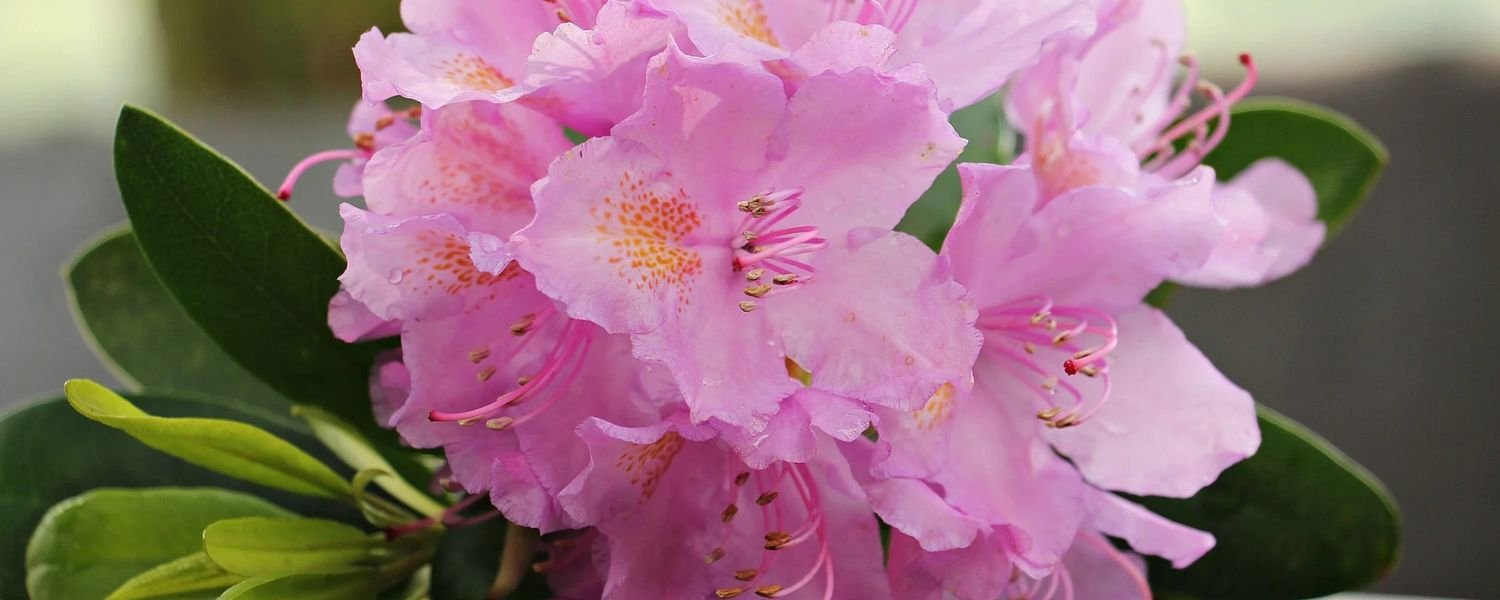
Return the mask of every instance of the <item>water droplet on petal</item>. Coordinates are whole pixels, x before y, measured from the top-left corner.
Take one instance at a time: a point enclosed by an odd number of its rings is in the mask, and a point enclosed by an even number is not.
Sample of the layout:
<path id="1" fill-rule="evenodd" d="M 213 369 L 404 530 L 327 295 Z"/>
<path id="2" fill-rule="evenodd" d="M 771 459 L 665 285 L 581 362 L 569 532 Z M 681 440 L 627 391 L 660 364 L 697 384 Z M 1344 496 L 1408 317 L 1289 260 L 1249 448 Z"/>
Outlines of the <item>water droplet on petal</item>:
<path id="1" fill-rule="evenodd" d="M 392 284 L 397 284 L 401 283 L 405 275 L 405 271 L 399 267 L 391 270 L 388 276 L 388 281 Z"/>

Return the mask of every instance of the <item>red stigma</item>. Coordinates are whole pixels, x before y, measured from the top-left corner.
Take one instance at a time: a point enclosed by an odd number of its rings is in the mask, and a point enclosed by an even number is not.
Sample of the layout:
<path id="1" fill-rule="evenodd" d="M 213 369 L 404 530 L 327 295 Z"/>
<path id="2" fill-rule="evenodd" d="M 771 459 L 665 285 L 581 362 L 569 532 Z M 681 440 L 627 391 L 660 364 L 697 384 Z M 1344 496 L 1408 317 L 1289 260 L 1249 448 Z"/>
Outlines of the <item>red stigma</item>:
<path id="1" fill-rule="evenodd" d="M 1078 373 L 1078 368 L 1073 359 L 1064 360 L 1063 367 L 1064 370 L 1067 375 L 1074 375 Z"/>
<path id="2" fill-rule="evenodd" d="M 1251 54 L 1247 53 L 1241 53 L 1239 56 L 1239 60 L 1242 65 L 1249 66 L 1253 61 Z"/>
<path id="3" fill-rule="evenodd" d="M 291 193 L 290 190 L 284 190 L 277 193 L 277 198 L 284 202 L 289 201 L 291 197 Z"/>

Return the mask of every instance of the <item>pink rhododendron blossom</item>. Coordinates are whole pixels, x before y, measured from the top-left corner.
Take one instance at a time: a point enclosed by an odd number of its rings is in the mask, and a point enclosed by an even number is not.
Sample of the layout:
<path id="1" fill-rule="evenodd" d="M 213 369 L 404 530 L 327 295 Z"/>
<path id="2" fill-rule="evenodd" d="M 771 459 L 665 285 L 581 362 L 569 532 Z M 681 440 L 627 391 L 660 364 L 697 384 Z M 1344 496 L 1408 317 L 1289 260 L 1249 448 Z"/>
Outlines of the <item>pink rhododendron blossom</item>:
<path id="1" fill-rule="evenodd" d="M 878 64 L 810 75 L 792 91 L 758 62 L 694 58 L 674 46 L 651 62 L 643 109 L 617 126 L 610 137 L 593 139 L 563 155 L 535 190 L 537 219 L 515 236 L 515 254 L 544 292 L 563 303 L 571 316 L 596 322 L 609 331 L 633 334 L 636 355 L 669 367 L 697 423 L 712 421 L 781 443 L 806 437 L 765 431 L 769 424 L 808 424 L 843 440 L 855 439 L 868 422 L 867 403 L 913 408 L 945 382 L 966 378 L 978 345 L 971 308 L 942 260 L 913 238 L 889 230 L 962 146 L 928 86 L 881 75 Z M 787 359 L 813 374 L 808 392 L 788 374 Z M 794 443 L 765 460 L 806 455 L 807 445 Z M 775 418 L 791 402 L 801 405 L 796 414 Z"/>
<path id="2" fill-rule="evenodd" d="M 982 591 L 1073 584 L 1039 582 L 1066 574 L 1058 568 L 1077 538 L 1097 531 L 1128 540 L 1135 550 L 1163 556 L 1182 567 L 1212 547 L 1212 536 L 1171 523 L 1100 489 L 1147 495 L 1188 496 L 1210 483 L 1223 469 L 1254 452 L 1260 440 L 1251 397 L 1219 374 L 1161 313 L 1140 303 L 1145 294 L 1169 276 L 1207 261 L 1222 231 L 1209 203 L 1213 172 L 1205 168 L 1144 193 L 1131 187 L 1089 186 L 1048 198 L 1031 167 L 962 165 L 965 200 L 942 251 L 980 308 L 979 326 L 986 336 L 972 391 L 945 388 L 916 413 L 882 412 L 880 444 L 869 459 L 867 490 L 877 513 L 922 550 L 906 560 L 910 570 L 897 580 L 915 592 L 935 585 L 964 597 L 986 597 Z M 1012 569 L 1025 577 L 1010 583 Z"/>
<path id="3" fill-rule="evenodd" d="M 844 21 L 883 27 L 895 33 L 893 65 L 920 64 L 931 76 L 945 105 L 952 109 L 968 106 L 998 90 L 1015 70 L 1033 63 L 1043 42 L 1059 35 L 1087 36 L 1093 29 L 1096 17 L 1083 0 L 819 0 L 649 0 L 653 5 L 683 21 L 694 45 L 705 55 L 714 55 L 732 48 L 769 62 L 786 59 L 829 23 Z"/>
<path id="4" fill-rule="evenodd" d="M 1229 92 L 1199 79 L 1196 59 L 1183 53 L 1184 21 L 1180 0 L 1117 0 L 1100 4 L 1101 29 L 1091 38 L 1061 38 L 1051 44 L 1038 63 L 1017 75 L 1005 102 L 1011 121 L 1028 136 L 1028 154 L 1047 197 L 1088 185 L 1133 185 L 1144 188 L 1187 175 L 1231 130 L 1230 107 L 1246 96 L 1258 77 L 1250 55 L 1240 57 L 1249 71 L 1245 80 Z M 1306 264 L 1323 240 L 1325 226 L 1316 219 L 1316 198 L 1305 176 L 1277 159 L 1265 159 L 1228 184 L 1215 189 L 1213 203 L 1217 218 L 1226 224 L 1213 258 L 1191 271 L 1172 274 L 1176 281 L 1212 287 L 1254 286 L 1285 275 Z M 1187 110 L 1195 89 L 1204 96 L 1209 106 L 1189 115 Z M 1188 70 L 1182 82 L 1174 84 L 1173 75 L 1179 62 Z"/>
<path id="5" fill-rule="evenodd" d="M 334 192 L 341 197 L 355 197 L 363 194 L 363 176 L 364 168 L 370 158 L 380 150 L 402 142 L 416 134 L 417 128 L 411 121 L 420 115 L 420 109 L 393 111 L 384 103 L 357 102 L 351 112 L 347 127 L 348 134 L 353 142 L 354 148 L 329 150 L 312 154 L 294 166 L 278 189 L 278 197 L 283 200 L 289 200 L 300 177 L 311 167 L 324 162 L 335 161 L 345 161 L 337 170 L 333 182 Z"/>
<path id="6" fill-rule="evenodd" d="M 578 430 L 589 449 L 590 465 L 562 493 L 562 504 L 578 521 L 592 523 L 601 535 L 594 544 L 607 543 L 607 560 L 600 570 L 605 581 L 604 597 L 623 599 L 734 597 L 753 594 L 763 597 L 880 599 L 892 597 L 883 573 L 879 532 L 864 495 L 830 437 L 820 436 L 816 457 L 805 464 L 777 463 L 759 469 L 749 466 L 709 428 L 691 425 L 682 414 L 650 427 L 624 427 L 602 419 L 592 419 Z"/>
<path id="7" fill-rule="evenodd" d="M 662 49 L 674 23 L 639 1 L 567 0 L 509 0 L 494 2 L 471 0 L 403 0 L 402 17 L 411 32 L 383 35 L 377 28 L 363 35 L 354 50 L 362 75 L 366 100 L 373 102 L 396 96 L 408 97 L 432 109 L 463 101 L 510 102 L 520 100 L 587 134 L 599 135 L 638 106 L 646 61 Z"/>

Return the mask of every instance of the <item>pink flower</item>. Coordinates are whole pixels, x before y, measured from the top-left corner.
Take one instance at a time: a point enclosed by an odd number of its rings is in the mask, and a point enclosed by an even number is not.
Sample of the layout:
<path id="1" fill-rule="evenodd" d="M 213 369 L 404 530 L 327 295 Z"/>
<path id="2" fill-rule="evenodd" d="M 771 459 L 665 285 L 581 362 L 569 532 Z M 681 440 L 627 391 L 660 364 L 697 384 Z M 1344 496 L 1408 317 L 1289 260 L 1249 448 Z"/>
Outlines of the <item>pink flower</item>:
<path id="1" fill-rule="evenodd" d="M 345 161 L 337 170 L 333 183 L 335 193 L 342 197 L 356 197 L 363 194 L 362 180 L 364 168 L 370 158 L 380 150 L 402 142 L 416 134 L 417 128 L 410 122 L 421 113 L 418 109 L 392 111 L 383 103 L 357 102 L 352 110 L 347 127 L 348 134 L 353 142 L 354 148 L 327 150 L 310 155 L 294 166 L 278 189 L 278 197 L 283 200 L 289 200 L 300 177 L 311 167 L 324 162 L 335 161 Z"/>
<path id="2" fill-rule="evenodd" d="M 1162 556 L 1183 567 L 1212 547 L 1212 536 L 1168 522 L 1102 489 L 1142 495 L 1190 496 L 1258 447 L 1259 437 L 1252 398 L 1222 376 L 1161 313 L 1140 303 L 1145 294 L 1166 278 L 1204 262 L 1222 233 L 1208 202 L 1213 173 L 1203 168 L 1176 182 L 1141 191 L 1131 187 L 1089 186 L 1047 198 L 1032 167 L 961 165 L 966 198 L 942 252 L 981 310 L 978 324 L 986 339 L 971 392 L 945 387 L 917 412 L 881 411 L 880 444 L 868 457 L 866 487 L 877 513 L 922 550 L 906 561 L 911 572 L 898 575 L 898 590 L 943 587 L 963 597 L 983 597 L 990 590 L 1056 584 L 1035 582 L 1064 574 L 1058 567 L 1080 536 L 1096 531 L 1128 540 L 1135 550 Z M 1025 578 L 1009 583 L 1012 567 Z"/>
<path id="3" fill-rule="evenodd" d="M 353 51 L 362 73 L 365 99 L 374 102 L 398 95 L 416 100 L 429 109 L 466 101 L 510 102 L 520 100 L 587 134 L 598 135 L 638 107 L 646 60 L 661 50 L 672 23 L 662 15 L 635 1 L 569 0 L 546 2 L 535 0 L 403 0 L 402 18 L 412 33 L 394 33 L 384 37 L 377 28 L 363 35 Z"/>
<path id="4" fill-rule="evenodd" d="M 1096 23 L 1087 2 L 1076 0 L 1035 0 L 1022 2 L 1007 0 L 820 0 L 650 0 L 653 5 L 683 21 L 692 41 L 702 54 L 712 56 L 732 48 L 768 62 L 786 59 L 829 23 L 843 21 L 880 26 L 895 32 L 893 65 L 920 64 L 931 76 L 945 105 L 954 110 L 973 103 L 997 91 L 1015 70 L 1032 63 L 1044 41 L 1060 34 L 1088 35 Z"/>
<path id="5" fill-rule="evenodd" d="M 745 464 L 731 447 L 714 437 L 714 430 L 692 425 L 681 415 L 648 427 L 623 427 L 603 419 L 591 419 L 578 430 L 589 447 L 589 467 L 561 493 L 562 504 L 577 521 L 593 524 L 601 536 L 593 543 L 606 545 L 602 570 L 605 597 L 620 599 L 735 597 L 742 596 L 875 599 L 892 597 L 883 574 L 879 533 L 867 501 L 830 437 L 820 436 L 816 457 L 807 463 L 776 463 L 757 469 Z"/>
<path id="6" fill-rule="evenodd" d="M 1017 74 L 1006 103 L 1010 120 L 1028 136 L 1028 155 L 1047 198 L 1088 185 L 1130 185 L 1145 188 L 1185 176 L 1224 139 L 1230 129 L 1230 108 L 1248 94 L 1258 76 L 1249 54 L 1241 57 L 1249 72 L 1242 84 L 1227 92 L 1199 79 L 1196 59 L 1183 53 L 1184 21 L 1179 0 L 1117 0 L 1100 5 L 1101 29 L 1089 39 L 1059 39 L 1044 53 L 1039 63 Z M 1174 279 L 1196 285 L 1219 287 L 1254 286 L 1285 275 L 1306 264 L 1323 240 L 1325 228 L 1316 218 L 1316 198 L 1305 176 L 1283 162 L 1267 158 L 1233 181 L 1214 190 L 1212 203 L 1218 219 L 1226 225 L 1212 258 L 1192 271 L 1172 274 Z M 1185 112 L 1195 89 L 1202 93 L 1209 105 L 1193 115 Z M 1188 69 L 1184 81 L 1173 89 L 1173 75 L 1179 62 Z"/>
<path id="7" fill-rule="evenodd" d="M 879 64 L 813 74 L 792 90 L 757 63 L 689 57 L 675 46 L 651 62 L 643 109 L 617 126 L 610 137 L 593 139 L 562 156 L 535 190 L 537 218 L 514 237 L 514 250 L 543 292 L 565 304 L 570 315 L 633 336 L 636 356 L 662 363 L 673 373 L 696 423 L 711 421 L 771 440 L 804 440 L 803 436 L 766 432 L 771 423 L 810 424 L 842 440 L 855 439 L 869 421 L 865 403 L 913 408 L 946 381 L 966 378 L 978 345 L 972 311 L 941 260 L 915 239 L 889 230 L 962 146 L 927 86 L 880 75 Z M 811 451 L 806 443 L 794 443 L 754 460 L 799 459 Z M 788 373 L 788 360 L 812 373 L 813 388 L 806 392 Z M 794 401 L 800 412 L 779 414 Z"/>

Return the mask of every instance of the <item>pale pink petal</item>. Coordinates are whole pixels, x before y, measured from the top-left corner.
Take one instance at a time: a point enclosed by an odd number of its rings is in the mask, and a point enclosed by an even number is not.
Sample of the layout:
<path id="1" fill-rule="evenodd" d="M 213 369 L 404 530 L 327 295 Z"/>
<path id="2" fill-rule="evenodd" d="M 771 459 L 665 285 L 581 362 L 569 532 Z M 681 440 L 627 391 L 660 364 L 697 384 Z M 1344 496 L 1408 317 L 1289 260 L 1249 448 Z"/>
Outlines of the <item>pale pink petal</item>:
<path id="1" fill-rule="evenodd" d="M 392 350 L 378 356 L 370 377 L 370 392 L 373 412 L 377 423 L 384 427 L 394 427 L 392 416 L 407 400 L 411 391 L 411 377 L 410 372 L 402 361 L 402 353 L 398 350 Z"/>
<path id="2" fill-rule="evenodd" d="M 785 57 L 809 38 L 815 30 L 827 22 L 828 10 L 822 3 L 797 0 L 650 0 L 653 5 L 683 22 L 692 42 L 703 55 L 712 56 L 728 52 L 747 52 L 760 60 L 773 60 Z"/>
<path id="3" fill-rule="evenodd" d="M 1227 288 L 1258 285 L 1286 276 L 1306 265 L 1321 245 L 1326 234 L 1326 226 L 1316 218 L 1316 193 L 1307 179 L 1299 170 L 1279 159 L 1270 158 L 1259 160 L 1230 182 L 1216 188 L 1213 198 L 1216 212 L 1225 225 L 1224 233 L 1209 259 L 1201 268 L 1173 279 L 1186 284 L 1203 287 Z"/>
<path id="4" fill-rule="evenodd" d="M 940 598 L 983 599 L 994 598 L 1009 588 L 1012 575 L 1016 570 L 1010 559 L 1003 533 L 978 537 L 974 544 L 964 548 L 935 552 L 925 551 L 913 538 L 893 530 L 888 571 L 898 598 L 936 600 Z"/>
<path id="5" fill-rule="evenodd" d="M 772 188 L 805 188 L 805 202 L 797 217 L 799 223 L 818 225 L 828 237 L 861 225 L 891 229 L 944 168 L 958 156 L 965 143 L 949 125 L 946 114 L 939 108 L 929 86 L 897 81 L 862 68 L 846 73 L 825 72 L 803 81 L 790 101 L 785 119 L 773 142 L 772 154 L 778 159 L 765 178 Z"/>
<path id="6" fill-rule="evenodd" d="M 1188 497 L 1214 481 L 1222 470 L 1254 453 L 1261 441 L 1253 402 L 1249 394 L 1225 378 L 1161 312 L 1143 305 L 1117 314 L 1119 345 L 1109 356 L 1108 372 L 1113 389 L 1108 401 L 1092 418 L 1078 426 L 1049 432 L 1049 438 L 1062 453 L 1068 456 L 1090 482 L 1101 487 L 1141 495 Z"/>
<path id="7" fill-rule="evenodd" d="M 1169 95 L 1175 83 L 1178 57 L 1183 53 L 1186 35 L 1185 16 L 1181 0 L 1146 0 L 1136 3 L 1123 3 L 1114 16 L 1118 21 L 1093 40 L 1078 62 L 1074 87 L 1069 93 L 1080 105 L 1086 117 L 1083 126 L 1085 133 L 1110 135 L 1131 144 L 1158 135 Z"/>
<path id="8" fill-rule="evenodd" d="M 422 132 L 407 142 L 379 151 L 366 168 L 364 184 L 367 204 L 372 211 L 386 215 L 411 216 L 441 212 L 455 215 L 466 228 L 505 237 L 530 221 L 533 211 L 529 186 L 545 175 L 548 164 L 571 146 L 555 122 L 519 105 L 466 102 L 424 112 Z"/>
<path id="9" fill-rule="evenodd" d="M 1102 533 L 1126 540 L 1136 552 L 1162 557 L 1178 568 L 1186 567 L 1214 547 L 1216 541 L 1211 534 L 1178 524 L 1153 513 L 1141 506 L 1105 491 L 1090 490 L 1088 500 L 1091 525 Z"/>
<path id="10" fill-rule="evenodd" d="M 1038 203 L 1034 186 L 1021 181 L 1026 169 L 964 164 L 959 169 L 965 185 L 965 202 L 943 252 L 953 259 L 958 280 L 982 307 L 1036 295 L 1048 296 L 1057 303 L 1112 311 L 1136 305 L 1144 295 L 1170 276 L 1201 266 L 1221 232 L 1207 198 L 1213 184 L 1211 171 L 1202 168 L 1183 180 L 1154 188 L 1143 194 L 1120 188 L 1094 187 L 1079 189 L 1052 200 L 1030 217 L 1025 214 Z M 1004 269 L 984 268 L 998 263 Z"/>
<path id="11" fill-rule="evenodd" d="M 329 302 L 328 323 L 335 336 L 340 340 L 351 343 L 390 337 L 400 333 L 400 321 L 386 320 L 374 314 L 364 303 L 357 300 L 346 291 L 341 289 Z"/>
<path id="12" fill-rule="evenodd" d="M 601 9 L 593 29 L 584 29 L 573 23 L 564 23 L 554 32 L 544 33 L 537 38 L 528 62 L 525 83 L 529 95 L 526 103 L 554 117 L 564 124 L 586 135 L 604 135 L 614 125 L 639 108 L 647 71 L 646 62 L 665 46 L 674 22 L 639 2 L 610 1 Z"/>
<path id="13" fill-rule="evenodd" d="M 1151 600 L 1152 594 L 1146 578 L 1146 565 L 1139 557 L 1114 548 L 1108 539 L 1096 533 L 1082 531 L 1064 558 L 1064 565 L 1071 580 L 1074 600 Z"/>
<path id="14" fill-rule="evenodd" d="M 471 261 L 467 232 L 455 217 L 446 213 L 407 217 L 376 215 L 346 204 L 340 210 L 346 224 L 340 243 L 348 259 L 348 267 L 340 278 L 344 290 L 379 319 L 411 321 L 437 317 L 462 311 L 482 301 L 490 285 L 498 283 L 499 276 L 479 271 Z"/>
<path id="15" fill-rule="evenodd" d="M 812 387 L 864 402 L 908 410 L 918 408 L 945 382 L 967 380 L 983 339 L 972 325 L 978 314 L 959 285 L 953 282 L 945 262 L 908 234 L 862 228 L 834 241 L 816 257 L 819 270 L 808 282 L 780 296 L 767 298 L 763 310 L 781 335 L 788 356 L 812 373 Z"/>
<path id="16" fill-rule="evenodd" d="M 1087 36 L 1092 30 L 1096 20 L 1087 3 L 1080 0 L 1045 0 L 1022 2 L 1002 0 L 969 0 L 960 2 L 921 2 L 901 30 L 892 64 L 921 63 L 936 83 L 940 97 L 954 109 L 970 105 L 998 90 L 1015 71 L 1035 62 L 1044 42 L 1055 36 Z"/>

